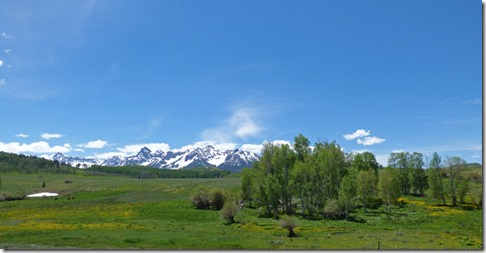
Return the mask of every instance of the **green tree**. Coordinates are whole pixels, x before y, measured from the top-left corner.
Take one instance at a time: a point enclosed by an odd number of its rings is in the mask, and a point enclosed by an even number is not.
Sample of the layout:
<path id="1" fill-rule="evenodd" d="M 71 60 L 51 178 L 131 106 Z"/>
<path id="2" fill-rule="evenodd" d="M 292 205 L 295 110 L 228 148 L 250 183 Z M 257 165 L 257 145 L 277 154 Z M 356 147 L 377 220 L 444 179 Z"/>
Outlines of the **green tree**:
<path id="1" fill-rule="evenodd" d="M 423 154 L 418 152 L 414 152 L 407 155 L 407 162 L 409 170 L 409 182 L 412 190 L 414 194 L 420 193 L 423 196 L 424 192 L 428 187 L 427 178 L 427 174 L 423 168 L 424 164 L 423 158 Z"/>
<path id="2" fill-rule="evenodd" d="M 252 205 L 252 195 L 254 191 L 253 189 L 254 187 L 252 181 L 253 183 L 253 179 L 252 170 L 249 168 L 243 168 L 242 173 L 242 195 L 243 201 L 248 202 L 251 209 Z"/>
<path id="3" fill-rule="evenodd" d="M 366 214 L 366 207 L 376 194 L 378 182 L 378 178 L 375 175 L 374 171 L 372 170 L 363 170 L 358 172 L 356 181 L 357 191 L 357 195 L 358 199 L 360 199 L 364 209 L 364 210 Z"/>
<path id="4" fill-rule="evenodd" d="M 293 212 L 291 202 L 292 204 L 292 198 L 291 177 L 292 172 L 294 168 L 294 164 L 296 159 L 296 155 L 290 148 L 287 144 L 276 147 L 273 159 L 274 167 L 279 168 L 278 173 L 275 174 L 277 178 L 280 185 L 281 196 L 282 204 L 284 209 L 287 214 L 292 214 Z"/>
<path id="5" fill-rule="evenodd" d="M 311 175 L 309 164 L 304 162 L 300 160 L 296 160 L 294 165 L 294 169 L 292 175 L 292 185 L 295 192 L 300 198 L 301 206 L 301 213 L 304 218 L 306 218 L 306 211 L 307 199 L 309 198 L 305 196 L 311 193 L 308 190 L 310 185 L 310 181 Z"/>
<path id="6" fill-rule="evenodd" d="M 421 168 L 415 168 L 411 169 L 411 174 L 409 174 L 409 180 L 414 194 L 421 193 L 419 194 L 424 195 L 424 191 L 429 188 L 428 187 L 427 174 L 425 170 Z"/>
<path id="7" fill-rule="evenodd" d="M 294 168 L 291 176 L 292 182 L 291 184 L 294 192 L 300 198 L 301 208 L 301 213 L 304 218 L 306 218 L 306 207 L 308 204 L 309 195 L 311 187 L 311 175 L 310 170 L 309 157 L 313 154 L 309 146 L 310 142 L 307 138 L 300 133 L 298 136 L 294 137 L 294 142 L 293 147 L 296 153 Z"/>
<path id="8" fill-rule="evenodd" d="M 394 169 L 390 168 L 387 168 L 380 171 L 379 178 L 379 188 L 381 197 L 385 200 L 386 206 L 385 213 L 391 213 L 391 205 L 400 195 L 400 190 L 399 185 L 398 176 Z"/>
<path id="9" fill-rule="evenodd" d="M 297 154 L 297 159 L 301 161 L 302 162 L 304 162 L 307 157 L 311 154 L 311 150 L 309 146 L 310 145 L 310 141 L 304 136 L 301 134 L 297 135 L 299 136 L 294 137 L 294 142 L 293 147 Z"/>
<path id="10" fill-rule="evenodd" d="M 269 205 L 272 209 L 275 215 L 275 219 L 279 220 L 279 215 L 278 210 L 280 203 L 281 189 L 281 185 L 280 185 L 276 176 L 272 174 L 271 174 L 267 176 L 265 184 L 265 193 L 268 198 L 268 203 Z"/>
<path id="11" fill-rule="evenodd" d="M 410 185 L 409 176 L 410 172 L 408 158 L 411 155 L 407 152 L 395 152 L 390 154 L 390 156 L 388 160 L 389 167 L 397 169 L 397 178 L 399 186 L 401 192 L 406 195 L 410 193 Z"/>
<path id="12" fill-rule="evenodd" d="M 343 151 L 339 145 L 334 141 L 332 142 L 320 142 L 316 143 L 315 148 L 315 163 L 317 171 L 317 178 L 323 186 L 323 191 L 327 198 L 333 199 L 337 199 L 341 181 L 345 173 L 345 155 Z"/>
<path id="13" fill-rule="evenodd" d="M 460 203 L 463 204 L 465 203 L 465 197 L 466 195 L 469 191 L 469 181 L 467 179 L 463 179 L 458 185 L 458 192 Z"/>
<path id="14" fill-rule="evenodd" d="M 422 168 L 424 167 L 423 154 L 418 152 L 414 152 L 412 153 L 406 153 L 407 155 L 407 167 L 415 169 Z"/>
<path id="15" fill-rule="evenodd" d="M 359 171 L 364 170 L 372 170 L 375 174 L 376 177 L 377 175 L 379 166 L 378 162 L 377 162 L 374 154 L 370 152 L 363 152 L 362 154 L 358 153 L 354 154 L 353 160 L 352 163 L 352 167 L 353 167 Z"/>
<path id="16" fill-rule="evenodd" d="M 356 182 L 354 176 L 355 175 L 347 175 L 342 178 L 342 180 L 339 191 L 339 201 L 340 203 L 344 208 L 346 216 L 346 220 L 350 219 L 349 218 L 349 213 L 352 208 L 353 208 L 356 196 Z"/>
<path id="17" fill-rule="evenodd" d="M 457 205 L 457 189 L 460 179 L 461 175 L 461 171 L 462 171 L 466 164 L 466 163 L 462 158 L 458 157 L 454 156 L 456 157 L 449 157 L 446 159 L 446 163 L 448 175 L 450 182 L 450 191 L 452 203 L 453 207 Z"/>
<path id="18" fill-rule="evenodd" d="M 433 198 L 442 199 L 444 205 L 446 205 L 445 194 L 443 183 L 443 180 L 441 172 L 442 171 L 441 166 L 441 157 L 436 153 L 438 152 L 434 152 L 432 156 L 432 158 L 429 164 L 428 173 L 428 178 L 429 188 L 431 189 Z"/>
<path id="19" fill-rule="evenodd" d="M 256 179 L 256 185 L 258 185 L 258 199 L 261 206 L 266 208 L 266 214 L 271 214 L 272 210 L 275 212 L 276 218 L 278 218 L 278 209 L 281 201 L 282 201 L 282 205 L 286 213 L 292 213 L 292 198 L 291 177 L 295 160 L 295 154 L 288 145 L 283 145 L 277 146 L 267 142 L 262 149 L 262 156 L 259 162 L 254 163 L 254 167 Z"/>

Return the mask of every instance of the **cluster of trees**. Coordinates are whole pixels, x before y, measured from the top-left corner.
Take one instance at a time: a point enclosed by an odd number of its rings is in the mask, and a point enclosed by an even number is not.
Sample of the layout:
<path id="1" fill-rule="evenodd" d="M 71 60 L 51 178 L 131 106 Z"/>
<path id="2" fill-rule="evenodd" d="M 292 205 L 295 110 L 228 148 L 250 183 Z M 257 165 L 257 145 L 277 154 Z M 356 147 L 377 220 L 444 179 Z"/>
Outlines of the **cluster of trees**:
<path id="1" fill-rule="evenodd" d="M 367 209 L 382 201 L 386 204 L 386 213 L 391 212 L 391 205 L 400 195 L 417 194 L 423 195 L 430 186 L 435 197 L 441 197 L 445 204 L 445 195 L 451 195 L 452 205 L 456 205 L 456 195 L 462 200 L 467 192 L 467 180 L 461 176 L 461 171 L 465 164 L 464 160 L 457 157 L 448 158 L 445 164 L 446 175 L 449 179 L 450 187 L 444 187 L 443 167 L 439 156 L 435 152 L 430 164 L 430 170 L 425 170 L 426 165 L 423 154 L 416 152 L 411 153 L 405 152 L 390 153 L 389 166 L 385 169 L 377 162 L 373 153 L 369 152 L 348 154 L 335 142 L 317 142 L 311 149 L 309 140 L 301 134 L 294 138 L 293 147 L 268 143 L 263 146 L 261 159 L 253 164 L 252 168 L 245 168 L 242 172 L 242 198 L 251 207 L 256 204 L 267 216 L 273 216 L 278 219 L 281 212 L 290 215 L 299 210 L 303 217 L 325 215 L 336 211 L 335 206 L 339 206 L 348 220 L 351 208 L 358 206 Z"/>
<path id="2" fill-rule="evenodd" d="M 192 202 L 193 206 L 197 209 L 206 209 L 219 210 L 222 218 L 226 220 L 230 224 L 235 222 L 234 218 L 237 214 L 239 210 L 238 206 L 237 206 L 233 196 L 229 193 L 224 190 L 219 188 L 209 189 L 204 186 L 198 186 L 195 190 L 192 195 Z"/>
<path id="3" fill-rule="evenodd" d="M 94 174 L 102 174 L 114 175 L 127 176 L 140 179 L 167 178 L 220 178 L 225 176 L 231 173 L 231 172 L 223 170 L 216 168 L 204 168 L 206 167 L 198 168 L 176 170 L 160 169 L 149 167 L 137 165 L 125 166 L 104 166 L 94 165 L 90 167 L 85 169 L 84 171 Z"/>
<path id="4" fill-rule="evenodd" d="M 57 161 L 53 161 L 38 157 L 34 156 L 28 156 L 21 154 L 15 154 L 3 152 L 0 152 L 0 172 L 6 173 L 15 172 L 28 174 L 39 173 L 51 173 L 72 174 L 76 174 L 76 169 L 68 164 Z"/>

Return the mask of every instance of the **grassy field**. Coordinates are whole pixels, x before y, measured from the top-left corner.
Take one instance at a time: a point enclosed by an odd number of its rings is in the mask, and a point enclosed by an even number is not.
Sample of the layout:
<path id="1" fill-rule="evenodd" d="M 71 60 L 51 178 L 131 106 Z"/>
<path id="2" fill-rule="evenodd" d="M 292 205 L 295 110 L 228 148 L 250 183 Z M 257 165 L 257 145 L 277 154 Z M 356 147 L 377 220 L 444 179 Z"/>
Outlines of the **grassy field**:
<path id="1" fill-rule="evenodd" d="M 483 218 L 482 210 L 471 204 L 465 204 L 458 207 L 440 206 L 438 200 L 408 196 L 402 197 L 403 207 L 393 206 L 393 215 L 385 215 L 382 207 L 365 215 L 361 208 L 351 215 L 357 220 L 353 222 L 341 220 L 306 220 L 299 218 L 299 225 L 295 230 L 297 237 L 289 238 L 275 219 L 258 217 L 256 209 L 243 209 L 236 218 L 237 223 L 227 226 L 217 211 L 193 209 L 190 200 L 190 193 L 199 185 L 235 190 L 240 184 L 240 178 L 200 179 L 160 179 L 140 180 L 121 177 L 72 175 L 30 174 L 0 174 L 2 181 L 2 193 L 24 192 L 28 194 L 44 191 L 61 193 L 58 198 L 37 198 L 0 202 L 0 248 L 7 249 L 377 249 L 379 243 L 381 249 L 482 249 Z M 43 181 L 47 186 L 41 189 Z M 73 183 L 64 183 L 71 179 Z"/>

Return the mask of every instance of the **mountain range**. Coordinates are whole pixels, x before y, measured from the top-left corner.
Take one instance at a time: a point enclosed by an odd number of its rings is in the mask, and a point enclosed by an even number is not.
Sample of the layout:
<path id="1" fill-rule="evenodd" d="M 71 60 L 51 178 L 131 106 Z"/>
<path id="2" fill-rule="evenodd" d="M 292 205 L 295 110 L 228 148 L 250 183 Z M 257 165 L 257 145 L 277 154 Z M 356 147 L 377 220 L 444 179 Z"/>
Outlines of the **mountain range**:
<path id="1" fill-rule="evenodd" d="M 89 167 L 93 165 L 112 166 L 140 165 L 153 167 L 163 169 L 176 169 L 200 167 L 215 167 L 226 170 L 233 171 L 239 171 L 245 167 L 251 167 L 253 162 L 259 160 L 259 156 L 255 153 L 236 149 L 232 150 L 221 151 L 210 145 L 202 148 L 199 147 L 185 150 L 155 151 L 151 151 L 148 147 L 143 147 L 137 154 L 129 156 L 113 156 L 106 159 L 67 156 L 61 153 L 57 153 L 50 157 L 50 159 L 69 164 L 76 167 L 85 168 Z"/>

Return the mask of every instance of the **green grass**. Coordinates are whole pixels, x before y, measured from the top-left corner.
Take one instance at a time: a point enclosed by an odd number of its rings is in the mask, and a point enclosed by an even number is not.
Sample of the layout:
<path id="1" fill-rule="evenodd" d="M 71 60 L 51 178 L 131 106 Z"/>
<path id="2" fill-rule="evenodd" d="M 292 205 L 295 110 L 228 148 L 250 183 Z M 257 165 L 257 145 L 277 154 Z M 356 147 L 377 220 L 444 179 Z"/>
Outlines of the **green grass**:
<path id="1" fill-rule="evenodd" d="M 197 179 L 159 179 L 141 180 L 122 177 L 42 174 L 1 174 L 3 192 L 24 192 L 28 194 L 43 191 L 58 192 L 62 194 L 57 198 L 26 199 L 19 201 L 0 202 L 0 248 L 17 249 L 376 249 L 380 241 L 380 249 L 482 249 L 482 210 L 471 204 L 457 207 L 439 206 L 440 200 L 407 196 L 401 199 L 406 203 L 403 207 L 393 206 L 392 215 L 385 215 L 382 207 L 365 214 L 361 208 L 351 214 L 357 222 L 324 219 L 316 220 L 306 220 L 299 217 L 299 225 L 295 230 L 299 237 L 288 238 L 286 230 L 281 228 L 275 219 L 258 217 L 258 209 L 244 209 L 237 215 L 235 224 L 226 225 L 217 211 L 194 209 L 190 202 L 190 192 L 201 184 L 211 188 L 222 188 L 230 191 L 240 186 L 240 178 Z M 63 183 L 66 179 L 73 180 L 70 184 Z M 41 188 L 42 182 L 46 182 L 46 188 Z"/>

